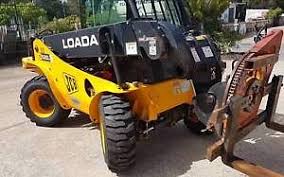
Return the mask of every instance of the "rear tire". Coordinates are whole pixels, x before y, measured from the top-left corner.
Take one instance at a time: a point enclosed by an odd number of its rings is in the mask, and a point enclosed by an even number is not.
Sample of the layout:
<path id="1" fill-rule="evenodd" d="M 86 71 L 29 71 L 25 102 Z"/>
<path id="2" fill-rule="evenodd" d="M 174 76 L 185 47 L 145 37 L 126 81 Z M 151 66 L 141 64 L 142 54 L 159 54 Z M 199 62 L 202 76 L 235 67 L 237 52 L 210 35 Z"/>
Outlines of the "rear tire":
<path id="1" fill-rule="evenodd" d="M 134 118 L 133 118 L 130 105 L 128 102 L 117 96 L 113 95 L 104 95 L 101 99 L 101 103 L 100 107 L 101 113 L 101 120 L 100 124 L 101 134 L 101 142 L 105 161 L 111 171 L 115 172 L 119 172 L 124 171 L 130 168 L 135 162 L 136 145 L 135 128 Z"/>
<path id="2" fill-rule="evenodd" d="M 71 111 L 72 110 L 66 110 L 61 107 L 55 98 L 50 89 L 47 79 L 43 76 L 36 76 L 25 84 L 21 91 L 20 99 L 20 103 L 22 107 L 22 109 L 25 113 L 28 118 L 33 122 L 35 122 L 37 126 L 51 127 L 56 125 L 60 123 L 60 122 L 68 117 Z"/>

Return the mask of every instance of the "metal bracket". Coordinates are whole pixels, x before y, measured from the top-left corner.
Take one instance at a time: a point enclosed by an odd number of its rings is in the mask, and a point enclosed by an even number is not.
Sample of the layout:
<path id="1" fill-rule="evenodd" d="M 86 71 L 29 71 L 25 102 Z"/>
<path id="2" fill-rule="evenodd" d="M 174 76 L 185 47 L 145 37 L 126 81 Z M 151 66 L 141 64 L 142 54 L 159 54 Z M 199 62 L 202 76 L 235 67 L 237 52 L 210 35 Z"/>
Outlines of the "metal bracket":
<path id="1" fill-rule="evenodd" d="M 277 77 L 275 76 L 272 81 L 272 85 L 268 100 L 266 109 L 267 111 L 266 126 L 271 129 L 282 132 L 284 132 L 284 125 L 281 125 L 275 122 L 274 119 L 275 114 L 277 106 L 278 100 L 279 100 L 279 96 L 283 81 L 283 76 L 279 76 Z"/>
<path id="2" fill-rule="evenodd" d="M 265 123 L 268 128 L 279 131 L 284 132 L 284 125 L 281 125 L 275 122 L 273 118 L 275 114 L 283 79 L 283 76 L 274 76 L 271 84 L 266 89 L 269 95 L 267 103 L 266 109 L 257 115 L 257 116 L 254 120 L 244 127 L 240 127 L 239 122 L 239 114 L 243 104 L 246 98 L 240 97 L 232 97 L 227 110 L 226 114 L 228 115 L 225 125 L 224 124 L 223 136 L 221 139 L 207 149 L 207 158 L 212 161 L 221 155 L 223 163 L 236 169 L 250 176 L 277 177 L 283 177 L 283 175 L 276 173 L 272 171 L 256 165 L 250 163 L 235 156 L 234 153 L 235 145 L 258 126 Z M 225 113 L 219 112 L 218 117 Z"/>

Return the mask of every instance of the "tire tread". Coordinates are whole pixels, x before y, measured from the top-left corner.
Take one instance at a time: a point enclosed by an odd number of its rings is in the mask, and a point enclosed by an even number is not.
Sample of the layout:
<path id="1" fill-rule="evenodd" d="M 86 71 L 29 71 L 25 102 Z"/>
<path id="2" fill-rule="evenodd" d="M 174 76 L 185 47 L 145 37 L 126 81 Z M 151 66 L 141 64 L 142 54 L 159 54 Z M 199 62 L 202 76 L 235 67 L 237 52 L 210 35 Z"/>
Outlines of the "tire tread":
<path id="1" fill-rule="evenodd" d="M 104 116 L 103 116 L 106 129 L 107 156 L 106 162 L 110 170 L 117 172 L 122 171 L 127 169 L 135 163 L 136 144 L 135 129 L 135 125 L 133 117 L 131 112 L 131 108 L 129 103 L 123 99 L 117 96 L 113 95 L 103 95 L 101 101 L 102 109 Z"/>

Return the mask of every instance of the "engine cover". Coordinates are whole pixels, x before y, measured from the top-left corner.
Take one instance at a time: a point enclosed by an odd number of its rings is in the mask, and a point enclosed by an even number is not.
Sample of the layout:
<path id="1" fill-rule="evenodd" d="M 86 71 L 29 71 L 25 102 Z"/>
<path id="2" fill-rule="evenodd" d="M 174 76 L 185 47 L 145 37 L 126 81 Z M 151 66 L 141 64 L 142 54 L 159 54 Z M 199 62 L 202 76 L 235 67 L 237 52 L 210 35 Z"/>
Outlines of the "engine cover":
<path id="1" fill-rule="evenodd" d="M 192 79 L 195 85 L 198 93 L 205 92 L 214 84 L 221 80 L 222 70 L 220 63 L 220 56 L 213 42 L 206 36 L 195 37 L 187 32 L 186 30 L 170 23 L 148 19 L 142 19 L 122 23 L 95 27 L 59 34 L 47 36 L 42 39 L 53 51 L 56 54 L 63 59 L 68 59 L 80 61 L 87 59 L 99 64 L 99 58 L 115 58 L 116 71 L 115 75 L 119 77 L 121 82 L 131 82 L 136 81 L 146 83 L 155 83 L 175 78 Z M 106 35 L 110 36 L 112 44 L 109 44 Z M 112 51 L 110 54 L 110 47 L 112 47 Z"/>

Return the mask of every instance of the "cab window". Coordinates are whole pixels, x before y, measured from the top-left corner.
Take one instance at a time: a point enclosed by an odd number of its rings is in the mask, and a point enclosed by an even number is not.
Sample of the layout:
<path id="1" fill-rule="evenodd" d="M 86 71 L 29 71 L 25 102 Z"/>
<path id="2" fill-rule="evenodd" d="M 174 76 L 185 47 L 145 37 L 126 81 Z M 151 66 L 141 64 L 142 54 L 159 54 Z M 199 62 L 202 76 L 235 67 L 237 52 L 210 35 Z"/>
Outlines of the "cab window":
<path id="1" fill-rule="evenodd" d="M 136 3 L 139 15 L 142 18 L 149 18 L 159 20 L 167 21 L 173 24 L 177 25 L 181 25 L 181 15 L 180 10 L 176 1 L 174 0 L 136 0 Z"/>
<path id="2" fill-rule="evenodd" d="M 93 26 L 106 25 L 110 24 L 123 22 L 126 21 L 127 7 L 125 1 L 119 0 L 90 0 L 86 1 L 86 22 L 88 27 Z"/>

